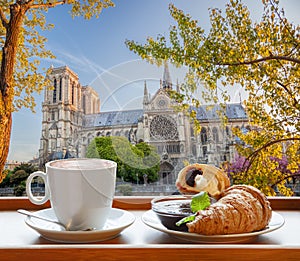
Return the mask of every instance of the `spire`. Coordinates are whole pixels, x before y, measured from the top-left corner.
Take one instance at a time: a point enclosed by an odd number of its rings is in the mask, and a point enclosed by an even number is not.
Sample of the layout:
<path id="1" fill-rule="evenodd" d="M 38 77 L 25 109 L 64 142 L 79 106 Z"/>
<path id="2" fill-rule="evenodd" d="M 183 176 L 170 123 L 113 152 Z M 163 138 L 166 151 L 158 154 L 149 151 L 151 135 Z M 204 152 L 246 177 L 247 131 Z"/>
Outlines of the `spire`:
<path id="1" fill-rule="evenodd" d="M 167 60 L 165 60 L 164 65 L 164 69 L 163 80 L 162 85 L 163 89 L 172 89 L 172 83 L 171 79 L 168 65 Z"/>
<path id="2" fill-rule="evenodd" d="M 146 83 L 146 80 L 144 83 L 144 93 L 143 104 L 148 104 L 149 102 L 149 98 L 148 91 Z"/>

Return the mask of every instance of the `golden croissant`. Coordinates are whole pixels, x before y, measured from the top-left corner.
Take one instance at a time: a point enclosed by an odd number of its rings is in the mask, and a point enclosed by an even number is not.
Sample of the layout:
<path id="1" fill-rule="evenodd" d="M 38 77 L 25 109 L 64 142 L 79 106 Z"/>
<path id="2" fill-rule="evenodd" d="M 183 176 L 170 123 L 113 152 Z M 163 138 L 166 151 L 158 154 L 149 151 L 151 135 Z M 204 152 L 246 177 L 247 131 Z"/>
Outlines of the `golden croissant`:
<path id="1" fill-rule="evenodd" d="M 264 194 L 260 190 L 248 185 L 234 185 L 221 192 L 218 202 L 214 203 L 204 210 L 198 211 L 195 220 L 186 224 L 188 228 L 189 232 L 202 234 L 205 235 L 217 235 L 245 233 L 262 230 L 267 226 L 271 218 L 272 212 L 269 202 Z"/>
<path id="2" fill-rule="evenodd" d="M 201 192 L 199 191 L 204 191 L 208 192 L 211 196 L 216 197 L 225 189 L 230 186 L 230 181 L 226 173 L 222 170 L 218 168 L 211 165 L 195 163 L 187 166 L 182 169 L 179 173 L 176 182 L 177 189 L 183 194 L 195 194 Z"/>

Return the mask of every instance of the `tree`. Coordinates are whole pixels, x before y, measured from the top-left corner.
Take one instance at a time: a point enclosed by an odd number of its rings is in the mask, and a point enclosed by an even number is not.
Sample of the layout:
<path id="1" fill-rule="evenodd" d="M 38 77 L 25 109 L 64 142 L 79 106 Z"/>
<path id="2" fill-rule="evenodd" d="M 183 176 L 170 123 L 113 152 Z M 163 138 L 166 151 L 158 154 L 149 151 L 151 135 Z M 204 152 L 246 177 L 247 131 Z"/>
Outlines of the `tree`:
<path id="1" fill-rule="evenodd" d="M 0 31 L 1 35 L 0 42 L 2 49 L 1 58 L 0 81 L 0 173 L 4 168 L 5 163 L 9 150 L 12 119 L 12 113 L 22 107 L 26 107 L 34 111 L 35 103 L 32 93 L 41 91 L 48 83 L 45 79 L 48 70 L 43 69 L 44 74 L 40 72 L 39 65 L 39 58 L 54 58 L 53 54 L 45 48 L 44 44 L 47 39 L 40 35 L 38 31 L 50 29 L 53 25 L 46 24 L 44 13 L 50 8 L 54 8 L 60 5 L 66 4 L 71 6 L 71 14 L 73 17 L 78 16 L 82 16 L 87 19 L 98 16 L 103 9 L 114 5 L 110 0 L 83 1 L 67 0 L 56 0 L 51 1 L 37 0 L 16 0 L 14 1 L 1 1 L 0 6 Z"/>
<path id="2" fill-rule="evenodd" d="M 13 173 L 15 173 L 20 170 L 24 170 L 25 172 L 29 174 L 33 173 L 33 172 L 38 170 L 39 169 L 35 166 L 29 163 L 24 163 L 20 164 L 21 165 L 15 167 L 12 172 Z"/>
<path id="3" fill-rule="evenodd" d="M 24 170 L 22 169 L 17 170 L 15 173 L 13 173 L 10 178 L 10 183 L 12 186 L 16 186 L 20 184 L 28 178 L 29 174 L 30 173 L 28 173 Z"/>
<path id="4" fill-rule="evenodd" d="M 14 189 L 14 194 L 17 196 L 22 196 L 24 192 L 26 189 L 26 180 L 31 173 L 37 170 L 37 167 L 36 167 L 31 164 L 24 163 L 16 167 L 15 167 L 13 171 L 5 170 L 6 174 L 4 179 L 0 183 L 0 187 L 2 188 L 9 187 L 13 187 Z"/>
<path id="5" fill-rule="evenodd" d="M 89 144 L 87 148 L 86 155 L 87 158 L 99 158 L 99 154 L 97 150 L 97 148 L 96 139 L 93 139 Z"/>
<path id="6" fill-rule="evenodd" d="M 160 168 L 160 157 L 156 150 L 156 148 L 144 142 L 140 142 L 135 145 L 136 148 L 143 152 L 142 163 L 142 170 L 143 168 L 142 174 L 140 170 L 139 174 L 140 173 L 139 179 L 142 180 L 146 177 L 147 181 L 152 182 L 157 180 L 158 178 L 158 172 Z"/>
<path id="7" fill-rule="evenodd" d="M 8 175 L 10 171 L 8 169 L 4 169 L 1 174 L 0 177 L 0 183 L 1 185 L 1 181 L 2 183 Z"/>
<path id="8" fill-rule="evenodd" d="M 152 183 L 158 179 L 158 174 L 159 168 L 160 158 L 156 151 L 154 147 L 147 144 L 143 142 L 133 145 L 129 142 L 127 138 L 123 137 L 109 136 L 111 137 L 97 137 L 88 145 L 86 157 L 91 158 L 99 158 L 111 160 L 117 162 L 117 177 L 121 178 L 125 181 L 131 182 L 135 183 L 143 180 L 143 176 L 147 174 L 147 180 Z"/>
<path id="9" fill-rule="evenodd" d="M 284 10 L 279 8 L 279 0 L 262 0 L 264 9 L 260 22 L 251 21 L 249 9 L 239 0 L 229 0 L 225 10 L 214 8 L 210 10 L 211 29 L 206 33 L 189 15 L 178 9 L 173 5 L 169 5 L 170 13 L 177 25 L 170 28 L 169 39 L 160 35 L 155 39 L 149 37 L 144 45 L 131 40 L 125 40 L 128 48 L 150 62 L 161 65 L 164 60 L 168 60 L 178 66 L 186 66 L 188 70 L 185 83 L 180 86 L 180 93 L 172 92 L 173 96 L 197 124 L 195 111 L 187 109 L 192 105 L 199 106 L 199 100 L 194 98 L 194 93 L 200 83 L 204 83 L 203 99 L 207 102 L 226 104 L 230 99 L 228 89 L 237 86 L 247 91 L 248 97 L 244 104 L 249 117 L 249 122 L 253 127 L 247 134 L 235 129 L 235 135 L 237 135 L 244 141 L 245 145 L 238 148 L 240 154 L 245 156 L 252 162 L 247 170 L 247 177 L 251 176 L 264 175 L 271 179 L 281 179 L 279 184 L 282 194 L 289 194 L 284 187 L 286 180 L 282 180 L 280 176 L 269 171 L 269 166 L 274 163 L 269 162 L 271 155 L 281 159 L 285 154 L 289 162 L 288 168 L 292 171 L 297 169 L 297 162 L 300 162 L 300 117 L 300 87 L 300 64 L 299 45 L 300 27 L 289 22 L 285 16 Z M 274 191 L 268 186 L 269 195 L 273 195 Z M 259 184 L 254 184 L 260 188 Z"/>
<path id="10" fill-rule="evenodd" d="M 10 183 L 11 171 L 8 171 L 4 170 L 6 175 L 5 176 L 2 180 L 0 184 L 0 188 L 2 188 L 9 187 L 10 185 Z"/>
<path id="11" fill-rule="evenodd" d="M 285 195 L 292 195 L 292 188 L 300 179 L 300 163 L 298 163 L 298 167 L 293 170 L 289 169 L 289 162 L 286 156 L 282 158 L 278 158 L 273 156 L 265 160 L 264 159 L 264 163 L 268 162 L 268 172 L 274 173 L 271 175 L 266 175 L 262 170 L 254 176 L 248 173 L 248 169 L 250 166 L 250 162 L 245 156 L 237 155 L 232 162 L 226 165 L 226 170 L 232 180 L 234 184 L 240 184 L 245 183 L 245 179 L 248 184 L 260 187 L 265 194 L 269 194 L 273 195 L 279 192 L 284 191 Z M 285 186 L 290 186 L 291 188 L 281 188 L 279 184 L 280 184 L 282 180 L 288 181 Z M 258 161 L 255 161 L 254 164 L 258 164 Z"/>
<path id="12" fill-rule="evenodd" d="M 26 164 L 28 163 L 23 164 L 22 162 L 22 164 L 14 168 L 12 171 L 6 170 L 5 171 L 6 174 L 0 185 L 0 187 L 12 187 L 17 186 L 23 183 L 25 184 L 26 182 L 27 177 L 33 172 L 38 170 L 38 168 L 31 164 Z"/>

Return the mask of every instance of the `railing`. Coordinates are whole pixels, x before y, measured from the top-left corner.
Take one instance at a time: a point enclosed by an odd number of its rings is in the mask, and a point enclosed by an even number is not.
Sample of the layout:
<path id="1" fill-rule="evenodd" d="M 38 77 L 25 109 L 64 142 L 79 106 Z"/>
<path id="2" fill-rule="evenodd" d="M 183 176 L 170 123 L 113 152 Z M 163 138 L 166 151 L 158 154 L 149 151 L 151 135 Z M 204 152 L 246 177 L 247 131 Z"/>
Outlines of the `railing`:
<path id="1" fill-rule="evenodd" d="M 136 184 L 121 182 L 116 184 L 116 195 L 121 196 L 148 196 L 167 195 L 176 194 L 177 190 L 175 185 L 165 184 Z M 14 188 L 12 187 L 9 187 L 5 188 L 0 188 L 0 196 L 14 196 Z M 294 192 L 294 196 L 300 196 L 300 183 L 296 183 L 298 184 L 287 184 L 287 187 L 291 188 Z M 36 196 L 44 195 L 44 187 L 32 187 L 32 193 Z M 119 186 L 122 185 L 126 185 L 127 187 L 127 195 Z M 24 191 L 23 196 L 26 196 L 26 193 Z"/>
<path id="2" fill-rule="evenodd" d="M 9 187 L 5 188 L 0 188 L 0 196 L 14 196 L 15 194 L 14 189 L 16 188 L 12 187 Z M 44 191 L 45 191 L 44 187 L 32 187 L 32 193 L 37 196 L 42 195 L 44 195 Z M 24 193 L 26 192 L 24 192 L 23 195 L 25 195 Z"/>

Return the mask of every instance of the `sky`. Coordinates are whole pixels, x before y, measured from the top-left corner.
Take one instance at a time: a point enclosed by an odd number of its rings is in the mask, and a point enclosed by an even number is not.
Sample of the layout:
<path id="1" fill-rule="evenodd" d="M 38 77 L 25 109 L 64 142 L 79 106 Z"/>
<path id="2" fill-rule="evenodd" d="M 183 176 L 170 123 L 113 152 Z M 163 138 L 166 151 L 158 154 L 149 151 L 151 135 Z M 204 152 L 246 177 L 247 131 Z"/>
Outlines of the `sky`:
<path id="1" fill-rule="evenodd" d="M 163 68 L 148 64 L 127 48 L 124 42 L 127 38 L 144 44 L 148 36 L 155 37 L 160 34 L 168 36 L 169 27 L 174 24 L 168 9 L 169 4 L 172 3 L 178 8 L 189 14 L 198 21 L 199 25 L 207 31 L 209 27 L 209 8 L 216 7 L 223 8 L 228 0 L 175 0 L 171 1 L 165 0 L 113 0 L 115 7 L 104 9 L 98 19 L 85 20 L 79 17 L 73 19 L 68 12 L 69 7 L 61 6 L 51 9 L 46 13 L 46 21 L 56 26 L 50 31 L 41 33 L 48 38 L 46 46 L 57 58 L 50 60 L 42 60 L 41 66 L 48 68 L 53 65 L 54 67 L 67 66 L 73 70 L 79 77 L 81 85 L 90 85 L 98 92 L 101 102 L 101 111 L 108 111 L 141 108 L 141 100 L 143 93 L 143 84 L 146 79 L 150 94 L 154 92 L 159 88 L 159 82 L 163 74 Z M 42 121 L 41 106 L 43 99 L 43 93 L 35 95 L 37 105 L 34 113 L 27 109 L 23 109 L 13 114 L 13 123 L 10 150 L 8 160 L 27 161 L 38 156 L 39 143 L 41 134 L 41 125 Z M 281 5 L 285 10 L 287 18 L 298 25 L 300 20 L 299 16 L 300 0 L 280 0 Z M 251 16 L 254 20 L 259 18 L 262 11 L 261 0 L 244 0 L 251 12 Z M 170 64 L 170 73 L 173 82 L 182 82 L 184 77 L 184 69 L 173 68 Z M 239 90 L 232 93 L 233 101 L 238 101 L 243 93 Z"/>

